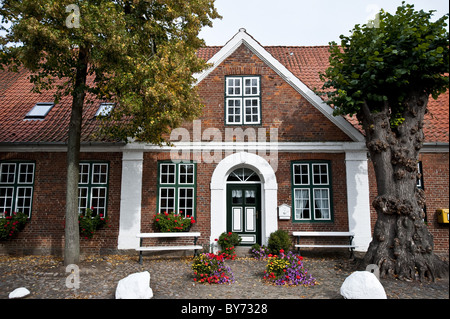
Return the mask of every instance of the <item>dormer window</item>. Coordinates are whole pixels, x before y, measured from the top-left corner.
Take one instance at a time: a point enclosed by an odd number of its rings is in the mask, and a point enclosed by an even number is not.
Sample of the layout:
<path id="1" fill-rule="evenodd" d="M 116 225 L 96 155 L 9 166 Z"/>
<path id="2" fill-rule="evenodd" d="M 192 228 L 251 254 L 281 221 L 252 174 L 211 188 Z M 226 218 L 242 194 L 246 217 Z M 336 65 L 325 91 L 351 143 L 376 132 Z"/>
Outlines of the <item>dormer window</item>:
<path id="1" fill-rule="evenodd" d="M 97 111 L 95 115 L 95 117 L 105 117 L 109 116 L 114 106 L 114 103 L 101 103 L 98 110 Z"/>
<path id="2" fill-rule="evenodd" d="M 260 76 L 229 76 L 224 80 L 226 81 L 225 94 L 225 104 L 226 108 L 225 113 L 225 122 L 229 125 L 247 125 L 245 124 L 256 125 L 261 124 L 260 80 Z"/>
<path id="3" fill-rule="evenodd" d="M 34 107 L 26 114 L 25 119 L 44 119 L 54 105 L 54 103 L 52 102 L 38 102 L 40 103 L 36 103 Z"/>

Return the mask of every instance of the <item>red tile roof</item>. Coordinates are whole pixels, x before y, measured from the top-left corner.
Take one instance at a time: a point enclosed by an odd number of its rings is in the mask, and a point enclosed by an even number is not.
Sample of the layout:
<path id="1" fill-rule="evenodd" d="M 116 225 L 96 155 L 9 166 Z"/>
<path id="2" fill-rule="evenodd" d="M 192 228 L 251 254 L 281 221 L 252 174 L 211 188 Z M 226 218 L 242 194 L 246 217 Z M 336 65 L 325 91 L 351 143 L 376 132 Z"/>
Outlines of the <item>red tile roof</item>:
<path id="1" fill-rule="evenodd" d="M 307 46 L 303 47 L 277 46 L 266 46 L 265 49 L 267 51 L 312 90 L 321 88 L 323 82 L 319 79 L 319 72 L 324 72 L 329 65 L 328 59 L 329 57 L 328 46 Z M 428 114 L 425 115 L 424 132 L 426 142 L 449 142 L 449 91 L 441 95 L 438 100 L 434 100 L 430 97 L 428 105 Z M 198 55 L 206 60 L 208 60 L 222 48 L 215 46 L 204 48 L 198 51 Z M 346 118 L 349 122 L 358 127 L 356 118 Z"/>
<path id="2" fill-rule="evenodd" d="M 44 119 L 25 119 L 26 114 L 39 102 L 54 102 L 53 91 L 44 91 L 40 94 L 32 92 L 33 84 L 28 80 L 29 72 L 22 70 L 17 73 L 12 73 L 0 70 L 0 143 L 18 143 L 22 142 L 33 143 L 66 143 L 68 127 L 71 113 L 71 108 L 72 96 L 63 97 L 50 111 Z M 99 101 L 92 104 L 86 104 L 83 112 L 82 133 L 82 142 L 93 142 L 97 140 L 92 135 L 98 128 L 98 120 L 93 118 L 99 106 Z"/>
<path id="3" fill-rule="evenodd" d="M 42 120 L 24 120 L 25 116 L 37 102 L 53 102 L 52 92 L 44 92 L 40 94 L 30 92 L 33 86 L 28 79 L 29 72 L 23 71 L 16 73 L 12 73 L 0 70 L 0 143 L 28 142 L 41 143 L 65 143 L 67 139 L 67 133 L 70 116 L 71 97 L 65 97 L 53 107 L 49 114 Z M 278 46 L 266 46 L 266 50 L 311 89 L 320 88 L 322 84 L 318 74 L 328 68 L 328 46 L 300 47 Z M 430 112 L 426 115 L 424 129 L 426 142 L 449 142 L 449 96 L 448 92 L 440 96 L 437 101 L 430 99 L 428 107 Z M 94 119 L 94 115 L 98 109 L 99 101 L 86 105 L 83 114 L 82 142 L 92 142 L 97 140 L 91 136 L 98 128 L 98 121 Z M 218 46 L 201 48 L 198 52 L 198 57 L 208 60 L 222 48 Z M 356 125 L 355 120 L 349 119 L 352 124 Z"/>

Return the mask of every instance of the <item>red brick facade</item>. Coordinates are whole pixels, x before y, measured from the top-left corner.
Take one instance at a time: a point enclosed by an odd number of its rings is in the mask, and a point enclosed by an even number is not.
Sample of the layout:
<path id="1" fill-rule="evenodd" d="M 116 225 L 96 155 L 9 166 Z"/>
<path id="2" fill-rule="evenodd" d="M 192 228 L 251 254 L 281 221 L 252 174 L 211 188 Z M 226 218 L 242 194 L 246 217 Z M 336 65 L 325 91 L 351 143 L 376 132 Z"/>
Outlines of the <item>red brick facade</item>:
<path id="1" fill-rule="evenodd" d="M 0 241 L 0 253 L 27 254 L 50 254 L 61 255 L 64 248 L 64 234 L 66 179 L 66 153 L 62 152 L 31 152 L 27 153 L 21 152 L 19 153 L 0 153 L 0 161 L 32 161 L 36 163 L 33 196 L 33 208 L 30 219 L 24 229 L 13 239 L 6 241 Z M 107 253 L 109 251 L 116 251 L 120 210 L 120 198 L 122 153 L 81 153 L 81 161 L 107 161 L 109 165 L 108 216 L 110 220 L 110 227 L 99 230 L 91 240 L 80 238 L 80 249 L 85 254 Z"/>
<path id="2" fill-rule="evenodd" d="M 201 133 L 210 128 L 218 129 L 225 143 L 225 129 L 265 129 L 268 142 L 272 142 L 269 136 L 270 129 L 278 129 L 278 143 L 320 143 L 324 142 L 347 143 L 355 142 L 337 124 L 329 119 L 271 67 L 246 46 L 242 44 L 199 83 L 197 87 L 205 106 L 201 118 Z M 36 163 L 33 194 L 33 206 L 31 218 L 24 230 L 14 239 L 0 242 L 0 253 L 47 254 L 60 254 L 64 248 L 64 230 L 66 155 L 64 151 L 40 151 L 36 145 L 33 152 L 20 151 L 12 153 L 13 145 L 7 145 L 9 151 L 3 151 L 0 145 L 0 161 L 32 161 Z M 278 220 L 278 228 L 293 231 L 307 230 L 316 231 L 347 231 L 349 227 L 349 216 L 346 161 L 346 152 L 337 148 L 331 151 L 309 151 L 291 149 L 278 152 L 275 173 L 277 188 L 277 206 L 283 204 L 292 205 L 292 180 L 291 161 L 329 161 L 331 170 L 332 220 L 325 222 L 294 222 L 290 220 Z M 112 152 L 107 151 L 108 146 L 101 146 L 102 152 L 83 152 L 80 158 L 84 161 L 105 161 L 109 163 L 108 200 L 107 214 L 110 220 L 110 228 L 99 230 L 91 240 L 81 239 L 81 250 L 83 254 L 97 254 L 117 251 L 120 228 L 121 212 L 123 154 L 117 144 Z M 423 165 L 424 186 L 427 197 L 427 221 L 435 240 L 435 250 L 439 253 L 448 253 L 449 225 L 437 224 L 436 209 L 449 207 L 449 157 L 448 148 L 445 152 L 423 153 L 420 159 Z M 225 126 L 225 77 L 231 75 L 255 75 L 260 77 L 261 103 L 261 125 Z M 155 232 L 153 221 L 157 209 L 158 193 L 158 161 L 171 159 L 171 152 L 143 148 L 142 175 L 142 199 L 140 204 L 141 232 Z M 191 151 L 189 159 L 197 161 L 196 192 L 196 223 L 191 230 L 201 232 L 200 244 L 209 245 L 211 238 L 211 213 L 213 209 L 211 201 L 211 180 L 218 163 L 207 163 L 195 157 Z M 369 163 L 370 202 L 376 195 L 376 187 L 373 169 Z M 184 125 L 190 132 L 191 141 L 194 136 L 192 122 Z M 371 225 L 373 230 L 376 215 L 371 207 Z M 217 150 L 221 159 L 227 157 L 225 151 Z M 208 136 L 203 136 L 203 142 L 209 142 Z M 262 157 L 270 161 L 267 155 Z"/>

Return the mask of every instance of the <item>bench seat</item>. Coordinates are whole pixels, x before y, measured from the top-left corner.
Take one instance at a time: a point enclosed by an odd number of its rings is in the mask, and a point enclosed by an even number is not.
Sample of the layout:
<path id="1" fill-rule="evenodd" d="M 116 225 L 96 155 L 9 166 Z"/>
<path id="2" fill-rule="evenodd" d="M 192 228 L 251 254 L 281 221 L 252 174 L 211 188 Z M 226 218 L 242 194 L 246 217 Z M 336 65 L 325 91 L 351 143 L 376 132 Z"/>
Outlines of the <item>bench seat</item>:
<path id="1" fill-rule="evenodd" d="M 184 250 L 194 250 L 194 255 L 197 255 L 197 250 L 203 249 L 203 246 L 196 244 L 198 239 L 202 233 L 199 232 L 158 232 L 154 233 L 140 233 L 135 236 L 140 239 L 140 244 L 136 251 L 139 251 L 139 263 L 142 264 L 143 258 L 142 251 L 151 251 Z M 178 246 L 174 245 L 170 246 L 165 245 L 163 246 L 143 246 L 143 238 L 185 238 L 187 237 L 194 237 L 194 245 L 186 245 Z"/>
<path id="2" fill-rule="evenodd" d="M 355 247 L 353 243 L 354 233 L 352 232 L 328 232 L 306 231 L 299 231 L 295 232 L 291 232 L 293 236 L 297 237 L 297 243 L 295 246 L 300 253 L 300 248 L 346 248 L 350 249 L 351 253 L 351 257 L 353 257 L 353 251 Z M 349 244 L 346 245 L 342 244 L 300 244 L 300 237 L 349 237 Z"/>

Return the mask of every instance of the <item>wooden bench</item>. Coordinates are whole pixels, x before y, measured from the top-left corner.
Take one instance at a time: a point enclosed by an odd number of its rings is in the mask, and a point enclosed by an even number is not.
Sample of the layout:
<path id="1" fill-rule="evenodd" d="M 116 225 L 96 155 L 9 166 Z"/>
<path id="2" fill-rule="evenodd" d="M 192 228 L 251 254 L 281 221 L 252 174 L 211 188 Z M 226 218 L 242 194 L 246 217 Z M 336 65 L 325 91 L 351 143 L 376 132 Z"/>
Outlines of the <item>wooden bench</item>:
<path id="1" fill-rule="evenodd" d="M 349 248 L 351 251 L 350 259 L 353 257 L 353 251 L 355 247 L 353 243 L 354 233 L 352 232 L 318 232 L 302 231 L 297 232 L 292 232 L 293 236 L 297 237 L 297 243 L 295 246 L 300 253 L 300 248 Z M 300 237 L 349 237 L 349 245 L 337 244 L 300 244 Z"/>
<path id="2" fill-rule="evenodd" d="M 196 257 L 198 249 L 203 249 L 203 246 L 197 244 L 198 237 L 200 237 L 200 232 L 182 232 L 164 233 L 158 232 L 160 233 L 140 233 L 135 236 L 140 238 L 140 245 L 136 250 L 140 252 L 139 255 L 139 263 L 142 264 L 142 257 L 143 251 L 154 251 L 175 250 L 194 250 L 194 254 Z M 181 237 L 194 237 L 194 245 L 172 246 L 149 246 L 147 247 L 143 246 L 143 238 L 179 238 Z"/>

